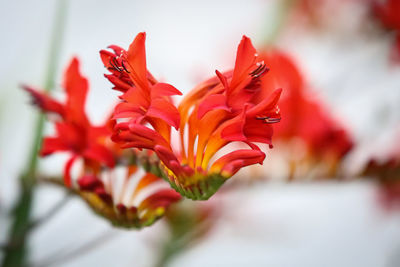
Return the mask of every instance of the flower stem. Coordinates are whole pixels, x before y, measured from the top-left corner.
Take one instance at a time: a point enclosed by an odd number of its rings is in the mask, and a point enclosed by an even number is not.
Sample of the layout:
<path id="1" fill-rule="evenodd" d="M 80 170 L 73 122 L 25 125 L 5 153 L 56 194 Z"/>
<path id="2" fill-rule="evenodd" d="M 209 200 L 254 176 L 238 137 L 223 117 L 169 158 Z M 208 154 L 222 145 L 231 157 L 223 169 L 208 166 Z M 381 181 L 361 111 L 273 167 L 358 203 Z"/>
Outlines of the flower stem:
<path id="1" fill-rule="evenodd" d="M 284 27 L 293 4 L 295 4 L 296 0 L 281 0 L 276 8 L 276 10 L 272 23 L 269 19 L 267 25 L 272 25 L 270 29 L 265 29 L 263 30 L 267 33 L 264 34 L 263 44 L 270 45 L 272 45 L 276 40 L 278 38 L 281 31 Z"/>
<path id="2" fill-rule="evenodd" d="M 35 181 L 38 159 L 37 154 L 40 147 L 43 131 L 45 121 L 44 117 L 41 113 L 37 119 L 34 135 L 33 144 L 29 156 L 29 160 L 26 168 L 20 177 L 20 187 L 21 189 L 19 198 L 16 203 L 13 210 L 13 219 L 7 243 L 5 247 L 5 252 L 2 264 L 3 267 L 13 266 L 14 267 L 26 266 L 27 258 L 27 244 L 29 229 L 32 204 L 34 195 Z M 51 39 L 49 59 L 44 89 L 48 92 L 54 87 L 56 71 L 58 64 L 63 33 L 66 15 L 67 0 L 60 0 L 57 4 L 55 18 L 56 19 Z"/>

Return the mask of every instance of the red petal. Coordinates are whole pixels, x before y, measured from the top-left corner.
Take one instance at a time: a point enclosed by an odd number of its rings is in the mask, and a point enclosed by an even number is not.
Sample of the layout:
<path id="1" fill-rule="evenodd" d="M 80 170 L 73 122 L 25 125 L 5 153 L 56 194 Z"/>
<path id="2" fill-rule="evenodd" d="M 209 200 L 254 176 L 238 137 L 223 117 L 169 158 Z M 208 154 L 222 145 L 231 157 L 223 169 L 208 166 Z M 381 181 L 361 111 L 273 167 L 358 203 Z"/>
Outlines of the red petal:
<path id="1" fill-rule="evenodd" d="M 43 143 L 40 151 L 40 155 L 42 156 L 46 156 L 58 151 L 69 151 L 70 149 L 67 145 L 61 138 L 57 137 L 47 137 L 43 139 Z"/>
<path id="2" fill-rule="evenodd" d="M 181 165 L 180 165 L 179 161 L 171 150 L 165 147 L 160 145 L 155 145 L 154 150 L 157 154 L 157 155 L 160 159 L 174 174 L 178 176 L 182 173 Z"/>
<path id="3" fill-rule="evenodd" d="M 135 119 L 144 115 L 145 113 L 144 111 L 140 109 L 137 105 L 129 103 L 123 102 L 117 105 L 114 110 L 114 114 L 112 118 L 114 119 L 123 118 L 130 118 L 135 120 Z"/>
<path id="4" fill-rule="evenodd" d="M 37 91 L 31 87 L 27 86 L 22 86 L 24 90 L 25 90 L 31 95 L 33 104 L 37 105 L 44 112 L 51 112 L 59 114 L 60 116 L 64 116 L 64 106 L 60 103 L 58 101 L 54 100 L 46 94 L 45 93 L 41 93 Z"/>
<path id="5" fill-rule="evenodd" d="M 67 187 L 70 187 L 71 185 L 71 181 L 70 170 L 74 162 L 78 157 L 77 155 L 73 155 L 67 162 L 64 169 L 64 182 Z"/>
<path id="6" fill-rule="evenodd" d="M 56 127 L 57 134 L 58 136 L 66 146 L 68 146 L 69 150 L 76 153 L 81 153 L 86 146 L 87 145 L 87 141 L 86 128 L 80 127 L 80 125 L 69 123 L 56 123 L 55 127 Z"/>
<path id="7" fill-rule="evenodd" d="M 259 163 L 262 164 L 265 158 L 265 154 L 261 151 L 257 150 L 241 149 L 243 150 L 237 150 L 226 155 L 220 158 L 211 166 L 210 171 L 215 172 L 220 172 L 224 176 L 229 177 L 233 175 L 243 167 Z"/>
<path id="8" fill-rule="evenodd" d="M 141 106 L 147 109 L 147 108 L 150 104 L 150 97 L 147 96 L 144 91 L 139 88 L 135 87 L 131 87 L 130 89 L 123 94 L 120 98 L 131 104 L 133 104 L 139 107 Z"/>
<path id="9" fill-rule="evenodd" d="M 91 159 L 104 164 L 111 168 L 113 168 L 115 164 L 114 158 L 112 152 L 108 149 L 102 145 L 94 144 L 84 152 L 83 156 L 86 158 Z"/>
<path id="10" fill-rule="evenodd" d="M 115 87 L 112 89 L 118 90 L 122 92 L 125 92 L 129 90 L 132 86 L 125 82 L 113 75 L 106 74 L 104 75 Z"/>
<path id="11" fill-rule="evenodd" d="M 112 68 L 112 66 L 110 64 L 111 59 L 115 57 L 115 54 L 109 51 L 105 50 L 102 50 L 98 53 L 100 53 L 100 57 L 103 63 L 106 68 Z"/>
<path id="12" fill-rule="evenodd" d="M 131 44 L 127 53 L 127 57 L 129 74 L 136 86 L 140 87 L 144 90 L 148 92 L 149 90 L 147 75 L 146 59 L 145 44 L 146 34 L 143 32 L 139 33 Z"/>
<path id="13" fill-rule="evenodd" d="M 205 97 L 199 105 L 197 113 L 197 118 L 200 119 L 208 112 L 216 109 L 220 109 L 225 110 L 230 112 L 231 110 L 227 105 L 227 100 L 225 95 L 221 94 L 212 94 L 214 95 L 209 95 Z"/>
<path id="14" fill-rule="evenodd" d="M 220 80 L 226 90 L 228 90 L 229 87 L 226 76 L 225 76 L 217 70 L 216 69 L 216 74 Z"/>
<path id="15" fill-rule="evenodd" d="M 77 58 L 73 58 L 66 71 L 64 75 L 64 80 L 63 84 L 65 89 L 67 93 L 67 99 L 66 106 L 67 112 L 66 117 L 67 115 L 71 120 L 87 123 L 86 115 L 84 109 L 85 102 L 88 89 L 88 82 L 86 78 L 82 76 L 79 70 L 79 62 Z"/>
<path id="16" fill-rule="evenodd" d="M 236 58 L 235 66 L 231 83 L 230 84 L 231 88 L 233 88 L 240 84 L 245 77 L 249 75 L 249 71 L 250 67 L 252 67 L 255 62 L 256 55 L 256 51 L 252 44 L 250 39 L 248 37 L 244 36 L 243 37 L 238 47 Z"/>
<path id="17" fill-rule="evenodd" d="M 111 49 L 114 51 L 115 55 L 119 55 L 118 56 L 122 54 L 125 50 L 122 48 L 116 45 L 111 45 L 107 47 Z"/>
<path id="18" fill-rule="evenodd" d="M 152 100 L 151 104 L 146 114 L 148 116 L 158 118 L 165 121 L 167 123 L 177 129 L 179 128 L 180 120 L 180 115 L 178 111 L 175 106 L 165 99 L 159 98 L 156 99 Z"/>
<path id="19" fill-rule="evenodd" d="M 171 189 L 163 189 L 151 195 L 144 200 L 142 202 L 139 206 L 140 211 L 141 210 L 149 207 L 151 208 L 164 207 L 168 206 L 172 203 L 180 200 L 181 198 L 180 194 Z"/>
<path id="20" fill-rule="evenodd" d="M 156 83 L 151 89 L 151 98 L 159 97 L 163 96 L 182 95 L 182 93 L 177 89 L 173 86 L 169 84 L 165 83 Z"/>
<path id="21" fill-rule="evenodd" d="M 246 105 L 243 110 L 241 114 L 238 115 L 229 121 L 227 121 L 221 132 L 221 137 L 226 140 L 229 141 L 244 141 L 246 140 L 246 136 L 244 134 L 244 127 L 246 119 L 245 117 L 247 108 L 248 106 Z"/>
<path id="22" fill-rule="evenodd" d="M 77 180 L 79 187 L 82 190 L 89 191 L 93 191 L 97 188 L 102 188 L 104 187 L 103 183 L 100 179 L 93 175 L 86 175 L 81 177 Z"/>
<path id="23" fill-rule="evenodd" d="M 132 140 L 147 140 L 152 143 L 152 148 L 156 145 L 160 145 L 166 147 L 170 147 L 169 143 L 158 133 L 155 131 L 145 126 L 138 124 L 129 124 L 129 130 L 131 134 Z"/>
<path id="24" fill-rule="evenodd" d="M 267 98 L 266 98 L 255 106 L 250 109 L 247 113 L 248 118 L 249 117 L 254 117 L 258 115 L 261 116 L 274 109 L 277 104 L 279 99 L 282 92 L 282 89 L 277 89 Z"/>
<path id="25" fill-rule="evenodd" d="M 272 141 L 273 129 L 271 125 L 263 122 L 262 120 L 258 120 L 253 118 L 247 118 L 244 127 L 244 133 L 247 139 L 247 141 L 252 142 L 258 142 L 267 144 L 271 146 L 272 146 Z"/>

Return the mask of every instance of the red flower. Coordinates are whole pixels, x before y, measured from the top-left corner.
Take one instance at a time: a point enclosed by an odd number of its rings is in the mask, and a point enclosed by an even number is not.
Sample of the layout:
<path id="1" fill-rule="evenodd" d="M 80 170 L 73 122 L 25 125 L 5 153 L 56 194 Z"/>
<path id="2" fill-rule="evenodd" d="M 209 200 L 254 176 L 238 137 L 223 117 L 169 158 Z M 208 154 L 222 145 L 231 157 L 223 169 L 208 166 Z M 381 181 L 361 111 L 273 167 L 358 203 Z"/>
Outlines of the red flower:
<path id="1" fill-rule="evenodd" d="M 374 6 L 373 7 L 376 15 L 380 20 L 383 24 L 383 25 L 389 29 L 400 30 L 400 2 L 397 0 L 385 0 L 383 1 L 378 1 L 374 2 Z"/>
<path id="2" fill-rule="evenodd" d="M 79 73 L 79 63 L 78 59 L 74 58 L 69 65 L 65 72 L 63 86 L 66 92 L 66 99 L 65 103 L 61 103 L 54 99 L 29 87 L 25 86 L 25 89 L 31 94 L 34 103 L 38 105 L 44 113 L 53 113 L 59 116 L 55 123 L 56 132 L 55 136 L 44 138 L 42 147 L 40 153 L 43 157 L 60 151 L 71 152 L 71 157 L 65 166 L 64 179 L 66 185 L 71 187 L 71 182 L 70 169 L 74 161 L 79 157 L 83 158 L 85 162 L 85 168 L 90 169 L 93 173 L 97 173 L 102 165 L 112 168 L 115 164 L 113 154 L 105 145 L 106 138 L 111 134 L 110 129 L 105 125 L 98 127 L 91 125 L 85 113 L 84 108 L 88 87 L 88 81 Z"/>
<path id="3" fill-rule="evenodd" d="M 115 55 L 109 52 L 104 50 L 100 52 L 103 62 L 111 74 L 105 76 L 114 84 L 116 89 L 125 92 L 119 98 L 123 101 L 115 107 L 114 119 L 129 118 L 130 123 L 139 124 L 150 123 L 156 131 L 160 132 L 163 137 L 169 140 L 170 132 L 170 126 L 178 128 L 180 119 L 178 111 L 171 102 L 170 96 L 175 95 L 182 95 L 179 91 L 171 85 L 164 83 L 158 83 L 147 70 L 146 63 L 145 44 L 145 33 L 139 33 L 127 51 L 115 46 L 110 47 L 114 49 Z"/>
<path id="4" fill-rule="evenodd" d="M 283 53 L 276 50 L 262 53 L 260 57 L 272 68 L 267 77 L 262 79 L 262 84 L 263 90 L 258 93 L 257 98 L 262 99 L 264 98 L 277 87 L 281 87 L 285 88 L 285 92 L 280 102 L 280 109 L 284 117 L 281 122 L 276 128 L 275 135 L 275 139 L 287 141 L 293 138 L 298 138 L 306 144 L 308 154 L 315 159 L 339 160 L 351 150 L 353 143 L 348 133 L 341 124 L 334 119 L 327 111 L 321 102 L 309 95 L 312 93 L 307 90 L 305 83 L 297 67 L 289 57 Z"/>
<path id="5" fill-rule="evenodd" d="M 394 59 L 399 62 L 400 58 L 400 1 L 396 0 L 390 0 L 378 1 L 374 0 L 373 3 L 373 10 L 377 18 L 380 20 L 384 27 L 395 32 L 395 41 L 392 54 Z"/>
<path id="6" fill-rule="evenodd" d="M 178 114 L 166 97 L 177 93 L 172 86 L 156 83 L 152 85 L 148 78 L 145 61 L 144 44 L 144 33 L 140 33 L 136 38 L 126 54 L 122 53 L 120 65 L 129 76 L 134 86 L 130 87 L 121 97 L 124 102 L 119 105 L 114 114 L 114 118 L 129 118 L 129 122 L 120 122 L 116 124 L 114 140 L 126 147 L 145 148 L 155 151 L 161 161 L 161 166 L 172 186 L 183 195 L 195 199 L 207 199 L 220 187 L 225 180 L 235 174 L 240 168 L 250 165 L 263 162 L 265 155 L 254 142 L 259 142 L 271 145 L 272 128 L 271 124 L 280 121 L 279 110 L 276 105 L 282 90 L 277 90 L 269 97 L 260 101 L 254 98 L 260 89 L 260 78 L 268 70 L 263 62 L 258 62 L 256 52 L 249 39 L 244 36 L 239 46 L 234 70 L 223 73 L 216 71 L 217 76 L 201 84 L 191 91 L 183 100 L 179 106 Z M 211 165 L 211 160 L 218 151 L 230 143 L 237 141 L 245 143 L 249 148 L 234 151 L 220 158 Z M 173 148 L 170 141 L 170 126 L 180 129 L 180 152 Z M 163 99 L 162 110 L 160 102 L 155 103 L 158 111 L 163 111 L 162 117 L 158 112 L 150 112 L 153 101 Z M 153 129 L 146 126 L 147 121 Z"/>

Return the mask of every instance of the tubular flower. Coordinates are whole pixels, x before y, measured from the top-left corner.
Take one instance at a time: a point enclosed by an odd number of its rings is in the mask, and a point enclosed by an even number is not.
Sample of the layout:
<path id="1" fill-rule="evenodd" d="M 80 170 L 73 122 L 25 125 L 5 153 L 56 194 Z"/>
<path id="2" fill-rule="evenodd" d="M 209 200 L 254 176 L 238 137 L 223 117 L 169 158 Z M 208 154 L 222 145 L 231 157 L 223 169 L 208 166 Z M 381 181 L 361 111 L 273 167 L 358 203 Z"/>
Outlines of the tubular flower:
<path id="1" fill-rule="evenodd" d="M 163 215 L 167 207 L 180 199 L 180 195 L 173 190 L 160 178 L 151 173 L 151 165 L 158 164 L 153 162 L 150 164 L 151 155 L 146 155 L 146 171 L 137 167 L 138 152 L 134 151 L 123 151 L 111 141 L 113 121 L 108 120 L 101 126 L 95 126 L 90 123 L 84 110 L 85 102 L 88 89 L 88 81 L 79 73 L 79 61 L 74 57 L 65 73 L 63 86 L 66 92 L 66 102 L 62 103 L 30 87 L 25 86 L 26 90 L 31 94 L 33 101 L 43 112 L 55 114 L 56 118 L 54 122 L 56 131 L 55 136 L 44 138 L 40 156 L 47 156 L 57 152 L 68 152 L 72 155 L 65 165 L 64 172 L 64 184 L 79 195 L 90 205 L 92 209 L 118 226 L 139 228 L 150 225 Z M 70 170 L 73 164 L 78 160 L 84 164 L 77 179 L 72 181 Z"/>
<path id="2" fill-rule="evenodd" d="M 274 50 L 267 52 L 263 52 L 260 56 L 271 68 L 271 72 L 261 81 L 263 90 L 259 91 L 257 98 L 262 99 L 266 97 L 277 86 L 285 88 L 285 93 L 280 102 L 280 108 L 284 118 L 280 124 L 276 126 L 275 136 L 276 140 L 288 141 L 294 138 L 302 140 L 306 147 L 306 154 L 311 158 L 315 160 L 325 160 L 334 165 L 352 149 L 353 142 L 345 128 L 333 118 L 325 109 L 322 103 L 310 97 L 310 93 L 307 89 L 304 81 L 297 67 L 289 57 L 280 51 Z"/>
<path id="3" fill-rule="evenodd" d="M 167 96 L 177 93 L 172 86 L 158 83 L 152 84 L 148 78 L 145 61 L 144 42 L 144 33 L 140 33 L 131 45 L 127 53 L 122 53 L 123 62 L 134 86 L 130 87 L 121 97 L 123 102 L 117 106 L 123 105 L 127 107 L 122 110 L 117 108 L 113 114 L 116 119 L 124 118 L 124 121 L 119 120 L 115 128 L 114 140 L 124 147 L 146 148 L 155 151 L 160 160 L 160 167 L 172 187 L 184 196 L 193 199 L 207 199 L 214 194 L 223 183 L 243 167 L 258 163 L 262 164 L 266 154 L 253 142 L 265 143 L 272 147 L 271 139 L 272 135 L 272 124 L 280 121 L 280 115 L 277 103 L 282 89 L 275 90 L 268 98 L 257 101 L 254 97 L 260 89 L 260 78 L 269 70 L 264 63 L 258 61 L 256 51 L 252 45 L 250 39 L 244 36 L 238 48 L 234 70 L 223 73 L 216 71 L 216 76 L 202 83 L 193 89 L 183 100 L 177 110 L 168 101 Z M 233 151 L 216 159 L 218 150 L 233 142 L 243 142 L 248 148 Z M 162 115 L 149 111 L 149 103 L 160 98 L 165 102 Z M 170 127 L 179 128 L 180 144 L 179 148 L 173 147 L 170 141 Z M 129 95 L 147 95 L 147 98 L 127 97 Z M 143 110 L 140 114 L 136 110 Z"/>

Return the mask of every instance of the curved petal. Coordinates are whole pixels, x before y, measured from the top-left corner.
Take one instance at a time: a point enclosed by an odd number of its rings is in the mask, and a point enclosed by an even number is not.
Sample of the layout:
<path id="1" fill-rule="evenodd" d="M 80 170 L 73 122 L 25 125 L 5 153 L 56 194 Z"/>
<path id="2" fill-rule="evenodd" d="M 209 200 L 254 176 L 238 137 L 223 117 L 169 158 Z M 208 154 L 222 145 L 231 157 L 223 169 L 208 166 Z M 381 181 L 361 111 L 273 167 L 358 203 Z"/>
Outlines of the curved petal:
<path id="1" fill-rule="evenodd" d="M 169 144 L 160 134 L 153 130 L 145 126 L 139 124 L 131 123 L 129 126 L 130 136 L 133 138 L 132 141 L 138 138 L 140 138 L 148 140 L 152 143 L 152 147 L 153 147 L 158 144 L 159 145 L 170 148 Z"/>
<path id="2" fill-rule="evenodd" d="M 84 109 L 88 88 L 88 82 L 86 78 L 82 76 L 79 70 L 79 62 L 77 58 L 73 58 L 66 70 L 64 76 L 64 80 L 63 85 L 67 93 L 66 110 L 67 108 L 66 115 L 67 116 L 74 121 L 86 123 L 87 121 L 86 115 Z"/>
<path id="3" fill-rule="evenodd" d="M 181 195 L 173 190 L 171 189 L 162 189 L 151 195 L 144 200 L 143 200 L 141 204 L 139 205 L 138 210 L 142 210 L 147 208 L 151 208 L 153 209 L 159 207 L 166 207 L 170 205 L 172 203 L 180 200 L 181 199 Z"/>
<path id="4" fill-rule="evenodd" d="M 197 118 L 200 119 L 208 112 L 216 109 L 220 109 L 225 110 L 230 112 L 231 110 L 227 105 L 227 100 L 225 95 L 221 94 L 212 94 L 214 95 L 209 95 L 204 98 L 199 105 L 197 112 Z"/>
<path id="5" fill-rule="evenodd" d="M 121 103 L 119 103 L 114 109 L 114 113 L 112 119 L 127 118 L 133 119 L 134 120 L 139 117 L 144 116 L 145 112 L 136 105 L 134 104 L 123 102 Z"/>
<path id="6" fill-rule="evenodd" d="M 225 177 L 230 177 L 242 168 L 250 165 L 257 164 L 257 163 L 262 164 L 265 158 L 265 153 L 259 150 L 241 149 L 242 150 L 237 150 L 226 155 L 220 158 L 216 161 L 214 163 L 210 168 L 210 172 L 221 173 Z"/>
<path id="7" fill-rule="evenodd" d="M 165 99 L 159 98 L 156 99 L 152 100 L 151 104 L 146 114 L 148 116 L 158 118 L 165 121 L 167 123 L 177 129 L 179 128 L 180 122 L 180 115 L 178 111 L 175 106 Z"/>
<path id="8" fill-rule="evenodd" d="M 47 137 L 43 139 L 43 141 L 42 146 L 40 152 L 39 151 L 40 156 L 46 156 L 58 151 L 67 151 L 70 149 L 60 138 L 56 137 Z"/>
<path id="9" fill-rule="evenodd" d="M 113 89 L 123 92 L 125 92 L 129 90 L 132 86 L 129 84 L 123 81 L 117 77 L 113 75 L 105 74 L 104 75 L 113 85 L 114 83 L 114 87 Z"/>
<path id="10" fill-rule="evenodd" d="M 248 113 L 247 111 L 247 116 L 250 117 L 254 117 L 258 115 L 261 116 L 274 109 L 277 104 L 279 99 L 282 92 L 281 88 L 276 90 L 267 98 L 266 98 L 255 106 L 249 109 Z"/>
<path id="11" fill-rule="evenodd" d="M 66 163 L 64 169 L 64 182 L 67 187 L 70 187 L 71 185 L 71 178 L 70 171 L 72 166 L 74 162 L 78 157 L 78 155 L 74 154 Z"/>
<path id="12" fill-rule="evenodd" d="M 136 36 L 134 40 L 129 47 L 127 54 L 127 67 L 129 71 L 129 75 L 137 87 L 139 87 L 143 90 L 147 92 L 146 94 L 150 94 L 149 90 L 149 86 L 147 78 L 146 56 L 145 47 L 145 43 L 146 35 L 143 31 Z"/>
<path id="13" fill-rule="evenodd" d="M 245 141 L 246 137 L 244 133 L 244 127 L 246 120 L 246 116 L 247 106 L 246 104 L 241 114 L 238 115 L 232 119 L 226 122 L 226 124 L 222 126 L 221 137 L 226 140 L 229 141 Z"/>
<path id="14" fill-rule="evenodd" d="M 65 113 L 64 110 L 64 106 L 60 103 L 49 96 L 47 94 L 39 92 L 31 87 L 23 85 L 22 88 L 25 90 L 31 95 L 33 104 L 38 106 L 43 112 L 50 112 L 58 114 L 63 117 Z"/>
<path id="15" fill-rule="evenodd" d="M 237 52 L 235 66 L 230 86 L 232 90 L 242 82 L 245 77 L 249 75 L 249 69 L 254 65 L 256 57 L 256 51 L 252 44 L 250 39 L 244 35 L 238 47 Z"/>
<path id="16" fill-rule="evenodd" d="M 258 142 L 267 144 L 271 147 L 272 146 L 272 142 L 273 128 L 270 124 L 263 122 L 263 121 L 252 118 L 251 119 L 247 118 L 244 127 L 244 134 L 246 137 L 247 141 L 252 142 Z"/>
<path id="17" fill-rule="evenodd" d="M 182 95 L 182 93 L 177 89 L 173 86 L 169 84 L 165 83 L 156 83 L 151 89 L 151 98 L 161 97 L 163 96 Z"/>
<path id="18" fill-rule="evenodd" d="M 163 146 L 157 145 L 154 147 L 154 151 L 155 151 L 157 155 L 167 168 L 171 170 L 175 175 L 180 175 L 183 171 L 179 161 L 171 150 Z"/>

